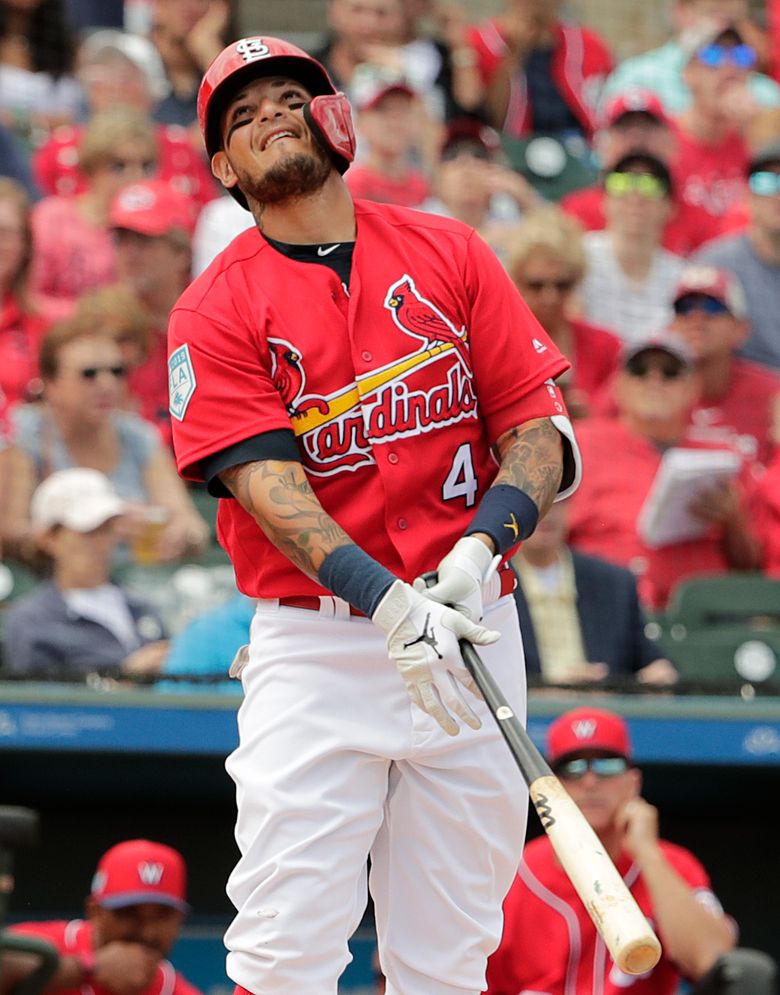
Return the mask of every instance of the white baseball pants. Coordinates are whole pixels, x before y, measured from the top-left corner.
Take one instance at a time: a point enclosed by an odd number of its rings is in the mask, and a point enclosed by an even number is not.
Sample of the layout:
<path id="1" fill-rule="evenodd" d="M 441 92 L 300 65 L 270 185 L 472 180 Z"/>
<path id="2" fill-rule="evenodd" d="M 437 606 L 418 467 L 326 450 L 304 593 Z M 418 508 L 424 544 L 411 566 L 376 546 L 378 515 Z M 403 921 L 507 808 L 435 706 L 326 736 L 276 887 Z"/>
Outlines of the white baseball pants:
<path id="1" fill-rule="evenodd" d="M 226 889 L 238 913 L 226 933 L 228 976 L 255 995 L 336 995 L 338 980 L 349 960 L 348 941 L 367 907 L 366 866 L 369 855 L 380 959 L 390 995 L 476 995 L 484 990 L 486 959 L 499 943 L 502 929 L 501 906 L 520 860 L 527 821 L 528 791 L 487 707 L 481 700 L 472 705 L 483 722 L 480 731 L 463 727 L 457 737 L 448 737 L 433 719 L 411 704 L 404 683 L 386 653 L 385 636 L 366 618 L 349 616 L 345 602 L 325 597 L 320 613 L 261 600 L 252 624 L 249 659 L 241 675 L 245 694 L 238 716 L 240 744 L 225 764 L 236 785 L 238 812 L 235 835 L 241 855 Z M 479 650 L 516 712 L 525 721 L 525 675 L 515 601 L 507 595 L 487 608 L 485 623 L 503 633 L 497 644 Z"/>

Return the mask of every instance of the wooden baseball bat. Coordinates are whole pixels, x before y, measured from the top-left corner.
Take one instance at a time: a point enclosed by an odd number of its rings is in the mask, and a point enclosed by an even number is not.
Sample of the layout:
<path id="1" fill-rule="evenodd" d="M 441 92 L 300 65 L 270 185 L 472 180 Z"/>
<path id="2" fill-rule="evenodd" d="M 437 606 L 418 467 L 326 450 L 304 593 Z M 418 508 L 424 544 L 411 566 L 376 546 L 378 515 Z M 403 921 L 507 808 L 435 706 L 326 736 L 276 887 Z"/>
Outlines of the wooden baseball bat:
<path id="1" fill-rule="evenodd" d="M 532 802 L 560 862 L 575 888 L 618 968 L 628 975 L 642 975 L 657 964 L 661 955 L 660 943 L 593 829 L 539 752 L 471 643 L 461 639 L 460 646 L 465 665 L 473 677 L 499 727 L 528 786 Z"/>

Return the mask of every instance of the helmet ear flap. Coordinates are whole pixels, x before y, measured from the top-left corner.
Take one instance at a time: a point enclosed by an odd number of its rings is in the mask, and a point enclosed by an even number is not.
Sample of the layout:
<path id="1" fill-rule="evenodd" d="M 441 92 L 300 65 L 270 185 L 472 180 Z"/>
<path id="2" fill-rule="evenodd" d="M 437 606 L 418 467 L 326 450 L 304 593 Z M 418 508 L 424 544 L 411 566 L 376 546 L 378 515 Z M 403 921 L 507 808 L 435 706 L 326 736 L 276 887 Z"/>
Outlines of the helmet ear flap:
<path id="1" fill-rule="evenodd" d="M 318 141 L 333 155 L 337 169 L 343 174 L 354 159 L 356 148 L 356 140 L 349 101 L 341 91 L 334 94 L 317 95 L 303 108 L 304 118 Z"/>

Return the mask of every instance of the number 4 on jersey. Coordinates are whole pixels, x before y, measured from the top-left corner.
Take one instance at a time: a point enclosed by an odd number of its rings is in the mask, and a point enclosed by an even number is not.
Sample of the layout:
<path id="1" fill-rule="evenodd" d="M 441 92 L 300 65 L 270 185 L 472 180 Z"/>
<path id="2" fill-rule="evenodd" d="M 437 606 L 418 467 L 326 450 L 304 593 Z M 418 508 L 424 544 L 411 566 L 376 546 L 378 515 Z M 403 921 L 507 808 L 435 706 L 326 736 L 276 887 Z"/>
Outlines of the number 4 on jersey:
<path id="1" fill-rule="evenodd" d="M 450 469 L 443 484 L 442 493 L 443 499 L 447 501 L 464 498 L 466 507 L 471 507 L 475 502 L 478 489 L 478 483 L 474 468 L 470 443 L 463 443 L 455 452 Z"/>

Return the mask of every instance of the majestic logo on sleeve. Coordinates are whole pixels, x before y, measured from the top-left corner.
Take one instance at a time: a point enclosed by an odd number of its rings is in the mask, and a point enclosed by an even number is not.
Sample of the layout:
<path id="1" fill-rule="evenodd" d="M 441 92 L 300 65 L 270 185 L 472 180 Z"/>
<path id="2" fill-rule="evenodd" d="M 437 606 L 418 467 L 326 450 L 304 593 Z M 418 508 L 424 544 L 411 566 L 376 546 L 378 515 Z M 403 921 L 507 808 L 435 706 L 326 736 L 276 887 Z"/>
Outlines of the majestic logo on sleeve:
<path id="1" fill-rule="evenodd" d="M 373 463 L 373 445 L 434 430 L 478 415 L 465 326 L 458 326 L 434 304 L 419 293 L 412 277 L 405 275 L 390 286 L 382 303 L 396 327 L 413 343 L 415 348 L 326 396 L 306 391 L 305 356 L 294 343 L 280 339 L 268 339 L 272 358 L 272 378 L 289 413 L 294 431 L 305 453 L 307 470 L 322 477 Z"/>

